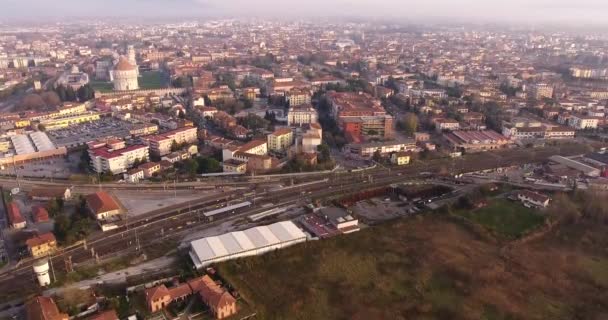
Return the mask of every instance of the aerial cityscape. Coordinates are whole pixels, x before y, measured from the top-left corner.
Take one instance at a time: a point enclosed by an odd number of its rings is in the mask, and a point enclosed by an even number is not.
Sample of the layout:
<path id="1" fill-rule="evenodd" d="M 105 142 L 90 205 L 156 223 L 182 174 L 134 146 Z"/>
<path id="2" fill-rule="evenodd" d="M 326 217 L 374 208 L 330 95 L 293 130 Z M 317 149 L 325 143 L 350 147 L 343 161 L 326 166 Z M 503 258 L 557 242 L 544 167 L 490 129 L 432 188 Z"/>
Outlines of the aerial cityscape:
<path id="1" fill-rule="evenodd" d="M 608 25 L 608 3 L 588 0 L 573 5 L 562 1 L 512 1 L 512 7 L 474 0 L 375 3 L 365 0 L 348 3 L 311 1 L 308 5 L 270 0 L 238 4 L 233 1 L 156 1 L 58 2 L 8 0 L 0 22 L 0 319 L 68 320 L 176 319 L 608 319 Z"/>

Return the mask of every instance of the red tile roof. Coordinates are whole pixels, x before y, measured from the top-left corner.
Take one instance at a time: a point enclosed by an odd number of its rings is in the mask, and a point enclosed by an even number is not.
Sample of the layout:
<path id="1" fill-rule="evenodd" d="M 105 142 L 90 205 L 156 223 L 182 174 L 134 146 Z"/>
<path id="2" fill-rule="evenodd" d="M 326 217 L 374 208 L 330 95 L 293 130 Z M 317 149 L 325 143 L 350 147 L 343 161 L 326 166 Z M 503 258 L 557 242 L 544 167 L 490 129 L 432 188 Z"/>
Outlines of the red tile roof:
<path id="1" fill-rule="evenodd" d="M 148 305 L 150 305 L 152 301 L 163 298 L 167 296 L 170 296 L 169 292 L 165 285 L 160 285 L 155 287 L 147 289 L 146 288 L 145 294 L 146 300 Z"/>
<path id="2" fill-rule="evenodd" d="M 232 295 L 217 285 L 209 276 L 206 275 L 201 278 L 202 284 L 201 291 L 200 289 L 199 293 L 204 302 L 216 310 L 228 305 L 236 303 L 236 301 Z"/>
<path id="3" fill-rule="evenodd" d="M 86 198 L 86 200 L 89 206 L 94 213 L 97 214 L 110 211 L 120 210 L 119 204 L 115 201 L 113 197 L 105 192 L 101 191 L 96 193 L 88 195 Z"/>
<path id="4" fill-rule="evenodd" d="M 108 310 L 95 315 L 88 319 L 89 320 L 119 320 L 118 316 L 115 310 L 111 309 L 113 310 Z"/>
<path id="5" fill-rule="evenodd" d="M 67 320 L 69 315 L 60 312 L 52 298 L 49 297 L 39 296 L 30 301 L 26 305 L 26 312 L 28 320 Z"/>
<path id="6" fill-rule="evenodd" d="M 15 202 L 10 202 L 7 206 L 7 212 L 9 221 L 14 225 L 15 224 L 21 223 L 25 222 L 25 221 L 22 215 L 18 206 Z"/>
<path id="7" fill-rule="evenodd" d="M 33 218 L 36 223 L 41 222 L 45 222 L 49 220 L 49 214 L 47 210 L 44 207 L 40 206 L 37 206 L 33 207 L 32 212 Z"/>
<path id="8" fill-rule="evenodd" d="M 56 242 L 56 239 L 53 233 L 50 232 L 35 236 L 27 240 L 26 241 L 26 245 L 30 248 L 37 246 L 39 246 L 45 243 Z"/>
<path id="9" fill-rule="evenodd" d="M 187 296 L 192 294 L 192 290 L 190 286 L 186 283 L 184 283 L 177 286 L 169 288 L 168 290 L 172 300 L 183 298 Z"/>

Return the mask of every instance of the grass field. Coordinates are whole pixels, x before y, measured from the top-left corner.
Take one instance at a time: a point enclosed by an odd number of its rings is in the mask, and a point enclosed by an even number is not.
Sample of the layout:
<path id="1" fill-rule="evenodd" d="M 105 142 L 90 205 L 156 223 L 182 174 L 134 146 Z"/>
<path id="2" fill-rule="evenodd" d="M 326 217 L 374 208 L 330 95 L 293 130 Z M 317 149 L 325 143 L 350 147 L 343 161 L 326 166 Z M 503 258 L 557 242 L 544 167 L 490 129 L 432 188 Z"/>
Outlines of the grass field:
<path id="1" fill-rule="evenodd" d="M 498 235 L 507 238 L 512 239 L 520 237 L 526 233 L 539 227 L 544 223 L 545 217 L 538 211 L 525 207 L 519 203 L 513 202 L 503 199 L 499 199 L 491 202 L 488 206 L 474 210 L 457 210 L 454 214 L 464 217 L 489 229 Z"/>
<path id="2" fill-rule="evenodd" d="M 162 88 L 162 86 L 161 73 L 156 71 L 149 71 L 147 72 L 142 72 L 140 77 L 139 78 L 139 83 L 140 89 L 158 89 Z"/>
<path id="3" fill-rule="evenodd" d="M 445 215 L 435 215 L 401 220 L 390 224 L 365 229 L 359 232 L 326 240 L 309 242 L 265 255 L 224 262 L 217 266 L 219 273 L 238 290 L 243 297 L 252 304 L 262 319 L 598 319 L 608 314 L 608 290 L 603 269 L 606 260 L 590 260 L 583 246 L 561 246 L 560 240 L 551 238 L 505 251 L 501 250 L 500 241 L 489 241 Z M 594 243 L 603 244 L 608 240 L 605 230 L 588 226 L 584 232 L 594 234 Z"/>
<path id="4" fill-rule="evenodd" d="M 111 82 L 101 81 L 96 81 L 94 80 L 89 83 L 94 90 L 102 92 L 109 92 L 113 91 L 113 85 Z"/>

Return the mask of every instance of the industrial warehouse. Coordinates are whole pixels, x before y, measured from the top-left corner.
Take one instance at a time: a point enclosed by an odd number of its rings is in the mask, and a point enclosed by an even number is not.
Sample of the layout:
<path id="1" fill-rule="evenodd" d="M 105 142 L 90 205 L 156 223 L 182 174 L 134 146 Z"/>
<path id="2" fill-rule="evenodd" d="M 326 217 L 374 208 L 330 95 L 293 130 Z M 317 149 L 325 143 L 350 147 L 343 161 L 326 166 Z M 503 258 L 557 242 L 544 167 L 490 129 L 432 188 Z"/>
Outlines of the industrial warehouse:
<path id="1" fill-rule="evenodd" d="M 218 236 L 208 237 L 190 242 L 190 256 L 196 268 L 199 269 L 213 263 L 236 258 L 262 254 L 269 251 L 286 247 L 298 243 L 306 241 L 307 237 L 292 221 L 282 221 L 266 226 L 260 226 L 241 231 L 228 233 Z"/>

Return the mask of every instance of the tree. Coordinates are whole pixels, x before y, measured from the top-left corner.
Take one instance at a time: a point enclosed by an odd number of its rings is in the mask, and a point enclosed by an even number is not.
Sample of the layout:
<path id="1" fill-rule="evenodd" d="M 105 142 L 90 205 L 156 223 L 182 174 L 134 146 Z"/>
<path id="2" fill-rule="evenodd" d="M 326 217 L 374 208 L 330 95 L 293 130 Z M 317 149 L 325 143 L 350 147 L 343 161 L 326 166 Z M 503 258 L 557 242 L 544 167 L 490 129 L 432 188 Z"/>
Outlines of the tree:
<path id="1" fill-rule="evenodd" d="M 90 100 L 94 98 L 95 97 L 95 93 L 92 87 L 88 84 L 86 84 L 78 89 L 77 92 L 78 100 L 82 102 Z"/>
<path id="2" fill-rule="evenodd" d="M 372 159 L 376 162 L 380 162 L 382 159 L 382 155 L 380 151 L 378 150 L 376 150 L 373 154 Z"/>
<path id="3" fill-rule="evenodd" d="M 330 161 L 331 159 L 330 146 L 324 143 L 317 147 L 319 154 L 318 162 L 320 163 L 324 163 Z"/>
<path id="4" fill-rule="evenodd" d="M 194 177 L 198 171 L 199 169 L 199 162 L 194 159 L 188 159 L 184 161 L 183 162 L 182 167 L 185 173 L 187 173 L 190 177 Z"/>
<path id="5" fill-rule="evenodd" d="M 219 161 L 213 158 L 202 157 L 198 157 L 197 159 L 198 165 L 198 173 L 210 173 L 221 172 L 222 169 Z"/>
<path id="6" fill-rule="evenodd" d="M 240 124 L 246 128 L 255 131 L 266 128 L 268 126 L 269 122 L 263 118 L 256 115 L 252 113 L 250 113 L 246 117 L 241 120 L 240 119 Z"/>
<path id="7" fill-rule="evenodd" d="M 76 94 L 71 86 L 67 86 L 69 87 L 66 90 L 66 100 L 64 101 L 76 101 Z"/>
<path id="8" fill-rule="evenodd" d="M 192 87 L 192 81 L 190 77 L 185 76 L 181 76 L 175 79 L 174 79 L 172 83 L 174 87 L 179 88 L 185 88 Z"/>
<path id="9" fill-rule="evenodd" d="M 47 206 L 47 210 L 51 218 L 59 215 L 62 211 L 64 206 L 64 202 L 63 199 L 59 198 L 54 198 L 49 201 L 49 202 Z"/>
<path id="10" fill-rule="evenodd" d="M 53 91 L 42 92 L 41 96 L 47 107 L 55 107 L 61 104 L 61 99 L 57 93 Z"/>
<path id="11" fill-rule="evenodd" d="M 24 97 L 20 104 L 20 107 L 25 110 L 38 110 L 43 108 L 46 107 L 46 104 L 40 95 L 36 94 L 28 94 L 28 95 Z"/>
<path id="12" fill-rule="evenodd" d="M 173 141 L 170 148 L 171 152 L 174 152 L 180 149 L 180 147 L 178 143 L 174 140 Z"/>
<path id="13" fill-rule="evenodd" d="M 61 101 L 67 101 L 67 92 L 66 88 L 62 85 L 60 85 L 55 88 L 55 91 L 59 97 Z"/>
<path id="14" fill-rule="evenodd" d="M 78 166 L 81 172 L 86 172 L 89 167 L 91 159 L 90 160 L 90 156 L 88 150 L 83 150 L 80 157 L 80 161 Z"/>
<path id="15" fill-rule="evenodd" d="M 579 220 L 582 214 L 577 206 L 570 198 L 567 194 L 563 193 L 559 193 L 554 196 L 553 201 L 552 207 L 550 212 L 556 219 L 565 223 L 574 223 Z"/>
<path id="16" fill-rule="evenodd" d="M 71 222 L 70 221 L 68 217 L 63 213 L 60 213 L 54 217 L 54 233 L 57 238 L 61 241 L 64 241 L 70 229 Z"/>
<path id="17" fill-rule="evenodd" d="M 403 126 L 404 130 L 407 134 L 411 136 L 417 131 L 419 123 L 419 120 L 416 114 L 409 112 L 404 116 L 403 121 Z"/>

